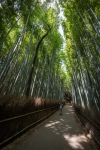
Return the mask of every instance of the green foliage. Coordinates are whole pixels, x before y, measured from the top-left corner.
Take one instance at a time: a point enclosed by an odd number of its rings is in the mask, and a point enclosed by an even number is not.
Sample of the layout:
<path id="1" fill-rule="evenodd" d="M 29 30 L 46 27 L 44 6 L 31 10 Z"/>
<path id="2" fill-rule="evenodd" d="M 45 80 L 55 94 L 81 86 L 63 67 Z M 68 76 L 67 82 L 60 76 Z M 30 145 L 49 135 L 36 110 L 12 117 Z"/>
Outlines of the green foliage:
<path id="1" fill-rule="evenodd" d="M 54 74 L 58 74 L 61 79 L 65 78 L 65 74 L 64 76 L 61 75 L 62 69 L 62 62 L 63 56 L 61 56 L 62 43 L 63 41 L 62 37 L 58 31 L 58 26 L 59 28 L 57 17 L 57 12 L 58 12 L 57 8 L 48 7 L 50 2 L 44 2 L 42 5 L 41 1 L 27 0 L 22 0 L 24 1 L 19 0 L 13 1 L 9 0 L 11 1 L 6 1 L 3 3 L 1 3 L 0 11 L 1 11 L 2 17 L 0 17 L 1 21 L 0 26 L 0 39 L 1 43 L 0 48 L 1 48 L 0 55 L 0 64 L 1 64 L 0 68 L 2 76 L 1 77 L 1 91 L 5 91 L 6 94 L 10 93 L 14 93 L 20 95 L 24 95 L 25 91 L 25 87 L 27 83 L 28 74 L 31 67 L 32 61 L 33 60 L 36 47 L 37 43 L 50 27 L 51 31 L 48 35 L 43 41 L 39 48 L 39 50 L 38 57 L 36 61 L 35 72 L 33 76 L 33 81 L 31 82 L 34 82 L 35 74 L 37 70 L 42 71 L 44 71 L 43 70 L 46 54 L 47 53 L 46 67 L 47 67 L 45 71 L 44 70 L 45 76 L 45 80 L 51 79 L 53 82 L 53 78 L 52 80 L 51 78 L 55 76 Z M 40 80 L 41 79 L 37 79 L 36 84 L 37 82 L 39 87 Z M 39 69 L 38 67 L 39 59 L 40 60 Z M 9 89 L 6 88 L 9 83 Z M 48 70 L 50 73 L 50 77 L 49 77 Z M 37 84 L 36 85 L 37 88 Z"/>
<path id="2" fill-rule="evenodd" d="M 64 34 L 66 38 L 65 57 L 66 55 L 66 66 L 68 74 L 71 79 L 70 85 L 72 85 L 73 93 L 72 91 L 73 101 L 76 103 L 80 105 L 85 108 L 86 107 L 90 108 L 90 107 L 99 111 L 100 109 L 99 107 L 97 107 L 99 103 L 100 94 L 95 93 L 99 93 L 100 83 L 99 85 L 100 81 L 99 75 L 100 71 L 98 70 L 100 67 L 100 27 L 99 23 L 100 13 L 99 8 L 100 2 L 95 0 L 85 0 L 84 2 L 81 0 L 74 0 L 68 1 L 62 0 L 64 1 L 60 1 L 60 3 L 64 10 L 64 14 L 66 19 L 62 22 L 62 25 L 64 30 Z"/>

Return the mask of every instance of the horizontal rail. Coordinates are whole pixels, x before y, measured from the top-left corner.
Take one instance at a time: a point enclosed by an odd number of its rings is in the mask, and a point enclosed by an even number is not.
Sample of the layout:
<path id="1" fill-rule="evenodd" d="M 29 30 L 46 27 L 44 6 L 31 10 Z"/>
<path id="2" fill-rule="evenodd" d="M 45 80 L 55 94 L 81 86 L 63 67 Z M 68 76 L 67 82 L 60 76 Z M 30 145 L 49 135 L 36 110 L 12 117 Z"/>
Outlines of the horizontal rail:
<path id="1" fill-rule="evenodd" d="M 98 126 L 94 123 L 88 118 L 80 112 L 76 111 L 79 113 L 89 121 L 97 128 L 100 130 L 100 127 Z"/>
<path id="2" fill-rule="evenodd" d="M 0 146 L 4 146 L 3 145 L 11 140 L 12 140 L 16 137 L 22 133 L 36 124 L 40 122 L 48 117 L 57 111 L 59 109 L 57 109 L 51 113 L 43 118 L 37 121 L 23 129 L 15 134 L 4 141 L 0 143 Z M 45 110 L 52 109 L 50 108 L 46 109 L 43 109 Z M 51 107 L 53 108 L 57 107 L 56 105 L 55 107 Z M 40 112 L 41 111 L 36 111 L 36 112 Z M 41 112 L 42 111 L 43 111 L 42 109 Z"/>
<path id="3" fill-rule="evenodd" d="M 53 107 L 45 109 L 44 109 L 37 111 L 32 112 L 22 115 L 10 118 L 4 120 L 0 120 L 0 123 L 2 123 L 16 119 L 30 115 L 40 112 L 54 108 L 58 106 L 58 105 Z"/>
<path id="4" fill-rule="evenodd" d="M 98 144 L 100 147 L 100 143 L 97 139 L 91 132 L 88 128 L 83 121 L 81 121 L 84 125 L 88 131 L 92 136 L 94 139 Z M 84 115 L 81 113 L 77 111 L 79 114 L 80 114 L 89 121 L 97 128 L 100 129 L 100 128 L 89 119 Z M 78 116 L 79 120 L 81 119 L 79 118 Z"/>

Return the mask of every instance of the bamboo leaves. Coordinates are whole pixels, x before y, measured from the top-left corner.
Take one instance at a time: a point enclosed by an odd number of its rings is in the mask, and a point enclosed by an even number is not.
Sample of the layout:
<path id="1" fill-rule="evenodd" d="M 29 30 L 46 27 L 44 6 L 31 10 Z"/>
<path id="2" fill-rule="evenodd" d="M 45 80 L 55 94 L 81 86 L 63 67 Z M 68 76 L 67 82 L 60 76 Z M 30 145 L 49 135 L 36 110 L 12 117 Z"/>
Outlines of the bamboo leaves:
<path id="1" fill-rule="evenodd" d="M 43 97 L 49 99 L 62 99 L 63 85 L 62 80 L 63 76 L 61 76 L 61 64 L 60 64 L 62 57 L 59 56 L 62 45 L 62 38 L 58 30 L 57 10 L 49 6 L 46 2 L 45 5 L 42 5 L 41 1 L 27 0 L 20 1 L 20 0 L 14 1 L 5 1 L 0 3 L 0 9 L 2 17 L 1 16 L 0 32 L 1 30 L 0 37 L 1 44 L 0 46 L 1 50 L 0 51 L 0 91 L 2 96 L 12 94 L 23 96 Z M 55 89 L 53 93 L 54 87 Z M 58 78 L 57 73 L 59 76 Z"/>
<path id="2" fill-rule="evenodd" d="M 66 59 L 66 67 L 68 71 L 72 81 L 72 93 L 75 104 L 76 103 L 80 105 L 84 108 L 90 108 L 90 107 L 99 112 L 100 108 L 100 107 L 98 107 L 99 103 L 100 93 L 99 89 L 100 85 L 99 71 L 100 65 L 100 50 L 99 29 L 99 22 L 100 13 L 98 7 L 98 2 L 94 0 L 86 0 L 83 4 L 82 2 L 84 1 L 80 0 L 73 0 L 67 2 L 63 1 L 62 6 L 64 9 L 65 14 L 66 18 L 63 23 L 64 32 L 66 37 L 66 53 L 65 51 Z"/>

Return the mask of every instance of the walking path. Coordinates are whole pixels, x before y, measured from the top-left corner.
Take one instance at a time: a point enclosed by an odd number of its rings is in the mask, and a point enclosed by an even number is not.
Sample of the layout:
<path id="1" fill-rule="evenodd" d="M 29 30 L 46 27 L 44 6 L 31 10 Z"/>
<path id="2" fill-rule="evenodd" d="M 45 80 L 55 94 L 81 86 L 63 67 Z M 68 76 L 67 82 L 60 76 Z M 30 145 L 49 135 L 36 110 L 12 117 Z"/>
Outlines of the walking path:
<path id="1" fill-rule="evenodd" d="M 91 150 L 90 143 L 88 139 L 85 135 L 85 130 L 84 132 L 83 127 L 78 121 L 78 120 L 74 114 L 73 110 L 71 105 L 65 105 L 63 109 L 63 115 L 59 115 L 59 111 L 58 111 L 45 122 L 45 124 L 44 124 L 35 131 L 28 136 L 23 142 L 16 146 L 15 146 L 13 150 Z"/>

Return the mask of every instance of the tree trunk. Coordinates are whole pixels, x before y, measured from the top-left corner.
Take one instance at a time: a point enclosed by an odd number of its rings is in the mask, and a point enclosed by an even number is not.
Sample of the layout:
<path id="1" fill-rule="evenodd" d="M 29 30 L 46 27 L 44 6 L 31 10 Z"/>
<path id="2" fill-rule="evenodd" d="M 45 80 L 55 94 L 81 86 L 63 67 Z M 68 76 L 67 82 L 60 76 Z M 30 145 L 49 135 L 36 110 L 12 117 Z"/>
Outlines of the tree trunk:
<path id="1" fill-rule="evenodd" d="M 35 64 L 38 53 L 38 52 L 40 45 L 45 37 L 46 37 L 51 29 L 49 28 L 47 31 L 41 38 L 37 44 L 34 57 L 32 62 L 32 66 L 30 71 L 27 84 L 26 91 L 25 95 L 28 97 L 29 97 L 31 85 L 32 80 L 32 76 L 34 71 Z"/>

